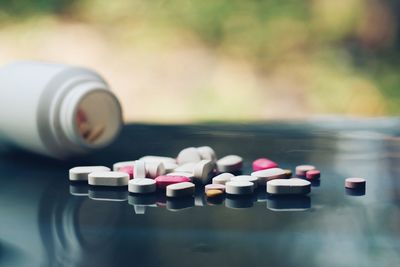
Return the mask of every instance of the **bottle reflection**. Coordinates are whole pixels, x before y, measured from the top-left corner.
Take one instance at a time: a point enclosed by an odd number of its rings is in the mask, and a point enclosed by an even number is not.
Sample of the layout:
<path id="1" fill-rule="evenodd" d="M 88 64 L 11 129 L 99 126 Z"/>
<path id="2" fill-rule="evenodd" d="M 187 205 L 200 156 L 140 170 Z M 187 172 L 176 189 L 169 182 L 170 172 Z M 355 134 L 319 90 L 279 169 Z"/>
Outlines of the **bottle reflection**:
<path id="1" fill-rule="evenodd" d="M 88 194 L 89 186 L 87 182 L 70 182 L 69 189 L 71 195 L 78 196 L 88 196 Z"/>
<path id="2" fill-rule="evenodd" d="M 128 192 L 126 187 L 109 187 L 93 186 L 89 186 L 89 198 L 93 200 L 102 201 L 126 201 L 128 198 Z"/>
<path id="3" fill-rule="evenodd" d="M 228 194 L 226 197 L 225 202 L 225 206 L 228 208 L 234 209 L 238 209 L 251 208 L 253 205 L 254 195 L 245 195 L 241 196 L 231 195 Z"/>
<path id="4" fill-rule="evenodd" d="M 190 197 L 174 198 L 167 198 L 166 207 L 168 210 L 173 211 L 179 211 L 191 208 L 195 206 L 195 198 L 191 196 Z"/>
<path id="5" fill-rule="evenodd" d="M 154 192 L 153 194 L 129 194 L 128 197 L 128 203 L 134 207 L 135 214 L 145 214 L 147 207 L 157 207 L 156 203 L 157 201 L 157 196 Z"/>
<path id="6" fill-rule="evenodd" d="M 268 196 L 267 207 L 269 210 L 276 211 L 305 211 L 311 208 L 311 200 L 309 196 L 299 195 L 281 195 L 277 196 Z"/>

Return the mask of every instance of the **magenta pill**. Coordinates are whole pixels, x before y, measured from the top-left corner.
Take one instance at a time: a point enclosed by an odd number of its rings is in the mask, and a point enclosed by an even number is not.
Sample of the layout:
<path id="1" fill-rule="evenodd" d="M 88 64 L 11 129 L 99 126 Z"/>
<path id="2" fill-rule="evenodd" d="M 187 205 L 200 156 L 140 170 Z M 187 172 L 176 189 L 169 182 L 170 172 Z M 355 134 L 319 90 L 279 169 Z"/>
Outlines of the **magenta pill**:
<path id="1" fill-rule="evenodd" d="M 123 166 L 125 167 L 121 167 L 118 171 L 128 173 L 131 180 L 133 177 L 133 170 L 134 170 L 133 166 Z"/>
<path id="2" fill-rule="evenodd" d="M 188 177 L 182 176 L 171 176 L 163 175 L 161 176 L 157 176 L 159 177 L 155 178 L 156 184 L 159 189 L 164 189 L 169 185 L 177 183 L 185 182 L 189 182 L 191 181 Z"/>
<path id="3" fill-rule="evenodd" d="M 266 169 L 274 168 L 278 167 L 278 164 L 266 158 L 260 158 L 252 162 L 253 171 L 265 170 Z"/>
<path id="4" fill-rule="evenodd" d="M 306 179 L 309 180 L 316 180 L 320 179 L 320 171 L 318 170 L 309 170 L 311 171 L 307 171 L 306 174 Z"/>
<path id="5" fill-rule="evenodd" d="M 347 178 L 345 181 L 345 187 L 351 189 L 364 189 L 366 184 L 366 180 L 362 178 L 357 178 L 353 177 L 351 178 Z"/>

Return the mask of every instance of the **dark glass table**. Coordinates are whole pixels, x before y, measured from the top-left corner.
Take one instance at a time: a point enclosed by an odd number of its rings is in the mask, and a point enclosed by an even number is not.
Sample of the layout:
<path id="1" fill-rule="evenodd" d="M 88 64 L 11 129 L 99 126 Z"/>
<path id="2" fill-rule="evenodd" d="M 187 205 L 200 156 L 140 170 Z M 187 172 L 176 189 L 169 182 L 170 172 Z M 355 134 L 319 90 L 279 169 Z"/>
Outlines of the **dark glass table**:
<path id="1" fill-rule="evenodd" d="M 400 138 L 400 122 L 396 119 L 341 120 L 327 119 L 314 121 L 277 123 L 180 125 L 127 125 L 119 138 L 112 146 L 89 156 L 62 162 L 18 151 L 5 152 L 0 155 L 0 266 L 205 266 L 343 266 L 400 266 Z M 128 194 L 126 190 L 90 188 L 83 184 L 71 184 L 68 180 L 68 168 L 78 165 L 111 165 L 117 161 L 132 160 L 144 155 L 175 156 L 183 147 L 208 145 L 214 148 L 219 156 L 238 154 L 245 159 L 243 173 L 251 172 L 251 161 L 259 157 L 267 157 L 278 162 L 282 167 L 291 169 L 300 164 L 314 164 L 322 171 L 321 183 L 313 184 L 312 191 L 308 196 L 271 198 L 265 194 L 265 189 L 259 189 L 253 196 L 237 198 L 229 197 L 212 201 L 205 199 L 202 187 L 197 189 L 195 197 L 176 200 L 166 199 L 161 193 L 143 197 Z M 366 193 L 352 195 L 344 189 L 344 178 L 358 175 L 367 179 Z"/>

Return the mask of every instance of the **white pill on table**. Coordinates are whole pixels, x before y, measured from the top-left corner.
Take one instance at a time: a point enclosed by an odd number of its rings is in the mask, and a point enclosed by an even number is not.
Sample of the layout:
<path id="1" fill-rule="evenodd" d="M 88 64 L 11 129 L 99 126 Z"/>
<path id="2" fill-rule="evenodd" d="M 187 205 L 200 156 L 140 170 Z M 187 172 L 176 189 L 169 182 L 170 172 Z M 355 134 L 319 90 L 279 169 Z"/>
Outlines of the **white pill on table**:
<path id="1" fill-rule="evenodd" d="M 135 161 L 120 161 L 122 162 L 117 162 L 113 164 L 113 171 L 118 171 L 122 168 L 128 166 L 133 166 Z"/>
<path id="2" fill-rule="evenodd" d="M 253 183 L 254 185 L 254 189 L 256 189 L 258 185 L 258 177 L 253 176 L 249 175 L 240 175 L 238 176 L 233 177 L 232 176 L 231 181 L 248 181 Z"/>
<path id="3" fill-rule="evenodd" d="M 133 178 L 146 178 L 146 165 L 144 161 L 140 160 L 136 160 L 134 163 Z"/>
<path id="4" fill-rule="evenodd" d="M 215 152 L 211 147 L 207 146 L 200 146 L 202 147 L 198 147 L 197 149 L 200 154 L 201 159 L 205 160 L 209 160 L 215 163 L 217 161 L 217 157 Z"/>
<path id="5" fill-rule="evenodd" d="M 272 194 L 278 195 L 282 194 L 297 195 L 304 195 L 310 193 L 311 189 L 311 184 L 309 181 L 302 179 L 296 178 L 292 178 L 290 179 L 277 179 L 271 180 L 266 183 L 266 189 L 267 193 Z"/>
<path id="6" fill-rule="evenodd" d="M 264 186 L 266 186 L 266 182 L 270 180 L 277 179 L 283 179 L 287 177 L 287 172 L 284 170 L 280 168 L 271 168 L 269 169 L 268 169 L 257 171 L 251 173 L 251 176 L 254 176 L 258 178 L 258 181 L 259 185 Z"/>
<path id="7" fill-rule="evenodd" d="M 191 196 L 194 194 L 195 190 L 195 186 L 193 183 L 189 182 L 183 182 L 181 183 L 177 183 L 169 185 L 166 188 L 166 196 L 169 197 L 176 197 Z"/>
<path id="8" fill-rule="evenodd" d="M 156 182 L 154 179 L 142 178 L 137 178 L 130 180 L 128 186 L 128 191 L 132 193 L 137 193 L 141 194 L 152 193 L 156 191 Z"/>
<path id="9" fill-rule="evenodd" d="M 307 172 L 311 170 L 315 170 L 316 169 L 315 166 L 311 165 L 298 165 L 295 170 L 296 177 L 297 176 L 303 178 L 305 177 Z"/>
<path id="10" fill-rule="evenodd" d="M 146 164 L 145 162 L 146 177 L 151 178 L 155 178 L 166 173 L 164 165 L 162 162 L 147 162 Z M 139 177 L 142 178 L 144 177 Z"/>
<path id="11" fill-rule="evenodd" d="M 103 166 L 78 166 L 80 167 L 75 167 L 70 169 L 69 172 L 69 180 L 74 181 L 86 181 L 88 180 L 88 176 L 91 172 L 100 171 L 110 171 L 110 168 Z"/>
<path id="12" fill-rule="evenodd" d="M 217 161 L 217 167 L 219 172 L 233 172 L 240 171 L 242 167 L 243 163 L 243 161 L 242 157 L 235 155 L 229 155 L 222 158 Z"/>
<path id="13" fill-rule="evenodd" d="M 208 160 L 201 160 L 201 161 L 197 163 L 194 167 L 193 172 L 195 178 L 204 184 L 205 184 L 209 181 L 208 180 L 210 174 L 214 169 L 214 164 L 212 161 Z"/>
<path id="14" fill-rule="evenodd" d="M 144 156 L 139 159 L 140 160 L 147 162 L 145 163 L 150 162 L 161 162 L 165 164 L 168 163 L 172 163 L 176 164 L 176 159 L 170 157 L 156 156 Z"/>
<path id="15" fill-rule="evenodd" d="M 188 147 L 190 148 L 186 148 L 180 151 L 177 157 L 177 163 L 180 165 L 190 162 L 198 162 L 202 159 L 201 158 L 199 151 L 194 147 Z"/>
<path id="16" fill-rule="evenodd" d="M 175 172 L 186 172 L 193 173 L 194 168 L 197 163 L 193 162 L 188 162 L 190 163 L 186 163 L 179 166 L 173 171 Z"/>
<path id="17" fill-rule="evenodd" d="M 163 163 L 165 168 L 165 173 L 169 173 L 175 171 L 175 169 L 179 167 L 176 163 Z"/>
<path id="18" fill-rule="evenodd" d="M 97 171 L 89 174 L 88 179 L 88 181 L 89 185 L 102 186 L 124 186 L 128 185 L 129 179 L 129 174 L 128 174 L 124 172 L 104 171 Z"/>
<path id="19" fill-rule="evenodd" d="M 193 173 L 185 172 L 172 172 L 165 175 L 170 176 L 183 176 L 188 178 L 192 180 L 194 179 L 194 177 Z"/>
<path id="20" fill-rule="evenodd" d="M 247 181 L 230 181 L 225 184 L 225 189 L 226 193 L 236 195 L 252 194 L 254 191 L 254 183 Z"/>
<path id="21" fill-rule="evenodd" d="M 225 185 L 226 183 L 226 182 L 230 181 L 233 176 L 234 178 L 234 175 L 230 173 L 222 173 L 212 178 L 212 183 L 215 184 L 220 184 Z"/>

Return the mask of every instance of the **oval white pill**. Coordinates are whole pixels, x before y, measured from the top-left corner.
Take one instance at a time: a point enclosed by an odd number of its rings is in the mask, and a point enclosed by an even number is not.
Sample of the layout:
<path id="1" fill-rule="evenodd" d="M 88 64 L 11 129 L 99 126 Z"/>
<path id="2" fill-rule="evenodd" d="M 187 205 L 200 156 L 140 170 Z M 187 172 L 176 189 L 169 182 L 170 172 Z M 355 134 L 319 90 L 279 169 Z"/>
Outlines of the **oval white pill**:
<path id="1" fill-rule="evenodd" d="M 117 162 L 113 164 L 113 171 L 118 171 L 122 168 L 128 166 L 134 166 L 134 162 L 136 161 L 120 161 L 122 162 Z"/>
<path id="2" fill-rule="evenodd" d="M 147 163 L 148 162 L 161 162 L 165 164 L 170 163 L 176 164 L 176 159 L 170 157 L 156 156 L 144 156 L 139 159 Z"/>
<path id="3" fill-rule="evenodd" d="M 229 155 L 222 158 L 217 161 L 217 167 L 219 172 L 233 172 L 240 171 L 242 167 L 243 163 L 243 159 L 239 156 L 235 155 Z"/>
<path id="4" fill-rule="evenodd" d="M 197 163 L 191 162 L 187 163 L 186 163 L 179 166 L 173 171 L 175 172 L 186 172 L 193 173 L 194 168 Z"/>
<path id="5" fill-rule="evenodd" d="M 140 160 L 136 160 L 134 163 L 134 171 L 133 169 L 134 175 L 133 173 L 133 178 L 146 178 L 146 165 L 144 161 Z"/>
<path id="6" fill-rule="evenodd" d="M 89 173 L 88 180 L 89 185 L 102 186 L 124 186 L 128 185 L 129 179 L 129 174 L 123 172 L 105 171 L 107 172 L 102 171 L 99 171 L 95 172 Z"/>
<path id="7" fill-rule="evenodd" d="M 214 164 L 212 161 L 208 160 L 201 160 L 201 161 L 197 163 L 194 167 L 193 172 L 194 177 L 202 183 L 205 184 L 207 183 L 211 172 L 212 172 L 214 168 Z"/>
<path id="8" fill-rule="evenodd" d="M 213 178 L 212 179 L 212 183 L 215 184 L 220 184 L 225 185 L 226 183 L 226 182 L 230 181 L 233 176 L 234 178 L 234 175 L 230 173 L 222 173 L 218 175 Z"/>
<path id="9" fill-rule="evenodd" d="M 128 191 L 132 193 L 137 193 L 142 194 L 155 192 L 156 190 L 156 182 L 154 179 L 142 178 L 137 178 L 130 180 L 128 186 Z"/>
<path id="10" fill-rule="evenodd" d="M 155 178 L 166 173 L 164 165 L 162 162 L 149 162 L 145 163 L 146 176 L 149 178 Z M 140 178 L 142 178 L 141 176 Z"/>
<path id="11" fill-rule="evenodd" d="M 164 163 L 165 170 L 165 174 L 166 173 L 174 172 L 176 168 L 180 167 L 175 163 Z"/>
<path id="12" fill-rule="evenodd" d="M 258 182 L 260 186 L 266 186 L 266 182 L 270 180 L 277 179 L 283 179 L 287 177 L 286 175 L 287 175 L 286 171 L 280 168 L 271 168 L 269 169 L 268 169 L 257 171 L 251 173 L 251 176 L 254 176 L 258 178 Z"/>
<path id="13" fill-rule="evenodd" d="M 176 197 L 191 196 L 194 194 L 195 190 L 195 186 L 193 183 L 189 182 L 183 182 L 181 183 L 177 183 L 169 185 L 166 188 L 166 196 L 169 197 Z"/>
<path id="14" fill-rule="evenodd" d="M 198 147 L 197 149 L 200 154 L 201 159 L 205 160 L 209 160 L 215 163 L 217 161 L 217 157 L 215 152 L 211 147 L 207 146 L 201 146 L 203 147 Z"/>
<path id="15" fill-rule="evenodd" d="M 267 193 L 272 194 L 281 194 L 300 195 L 304 195 L 310 193 L 311 188 L 311 184 L 309 181 L 302 179 L 296 178 L 293 178 L 289 179 L 276 179 L 268 181 L 266 185 L 266 189 Z"/>
<path id="16" fill-rule="evenodd" d="M 180 165 L 190 162 L 199 162 L 201 159 L 200 153 L 198 151 L 195 147 L 190 147 L 182 150 L 180 152 L 177 157 L 177 163 Z"/>
<path id="17" fill-rule="evenodd" d="M 69 180 L 74 181 L 86 181 L 88 180 L 88 176 L 91 172 L 100 171 L 107 172 L 105 171 L 110 171 L 110 168 L 103 166 L 78 166 L 80 167 L 75 167 L 70 169 L 69 172 Z"/>
<path id="18" fill-rule="evenodd" d="M 230 181 L 225 184 L 225 189 L 226 193 L 236 195 L 248 194 L 252 194 L 254 191 L 254 183 L 247 181 Z"/>
<path id="19" fill-rule="evenodd" d="M 248 175 L 240 175 L 238 176 L 233 177 L 232 176 L 231 181 L 248 181 L 253 183 L 254 185 L 254 189 L 256 189 L 258 184 L 258 178 L 254 176 Z"/>

